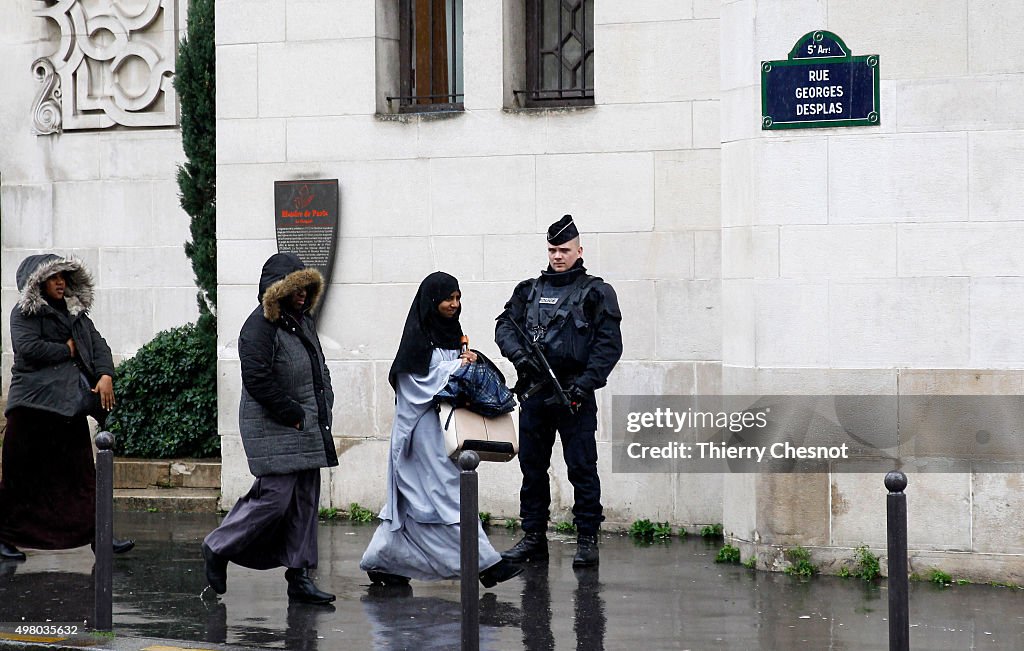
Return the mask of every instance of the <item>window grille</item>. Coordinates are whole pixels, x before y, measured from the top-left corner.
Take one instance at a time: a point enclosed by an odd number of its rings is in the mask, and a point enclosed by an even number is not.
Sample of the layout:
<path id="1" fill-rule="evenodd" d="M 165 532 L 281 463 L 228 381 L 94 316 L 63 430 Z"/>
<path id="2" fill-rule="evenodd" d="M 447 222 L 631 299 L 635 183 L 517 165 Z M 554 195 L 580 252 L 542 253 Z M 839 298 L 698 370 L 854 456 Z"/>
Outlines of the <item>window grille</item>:
<path id="1" fill-rule="evenodd" d="M 594 101 L 593 33 L 594 29 L 593 0 L 526 0 L 526 70 L 527 90 L 515 92 L 522 95 L 526 106 L 539 106 L 592 105 Z"/>

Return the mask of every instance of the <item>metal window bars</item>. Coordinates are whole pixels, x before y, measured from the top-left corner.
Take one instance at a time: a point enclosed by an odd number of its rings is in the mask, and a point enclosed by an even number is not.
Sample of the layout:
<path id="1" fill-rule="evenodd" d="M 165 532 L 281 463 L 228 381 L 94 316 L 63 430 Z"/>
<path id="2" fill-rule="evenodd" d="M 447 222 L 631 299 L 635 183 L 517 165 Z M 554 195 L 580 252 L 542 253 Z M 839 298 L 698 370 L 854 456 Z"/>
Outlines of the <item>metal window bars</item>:
<path id="1" fill-rule="evenodd" d="M 528 0 L 526 8 L 526 57 L 527 89 L 513 91 L 517 97 L 522 96 L 526 106 L 575 105 L 590 105 L 594 104 L 593 71 L 593 0 Z M 552 28 L 557 39 L 545 41 L 545 32 Z M 545 62 L 554 63 L 554 70 L 545 70 Z"/>

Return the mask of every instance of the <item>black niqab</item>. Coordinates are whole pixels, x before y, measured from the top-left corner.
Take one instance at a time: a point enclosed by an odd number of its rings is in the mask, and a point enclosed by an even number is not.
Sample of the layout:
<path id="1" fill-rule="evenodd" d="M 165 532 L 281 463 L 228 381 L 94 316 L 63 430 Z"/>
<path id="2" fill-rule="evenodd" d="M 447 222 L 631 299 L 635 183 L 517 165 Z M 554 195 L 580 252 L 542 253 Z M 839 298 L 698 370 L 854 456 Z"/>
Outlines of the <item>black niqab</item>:
<path id="1" fill-rule="evenodd" d="M 396 357 L 389 372 L 389 382 L 393 388 L 397 388 L 397 374 L 402 373 L 427 374 L 433 348 L 456 350 L 460 348 L 463 332 L 459 320 L 461 304 L 453 318 L 442 317 L 438 311 L 438 305 L 456 291 L 460 291 L 457 279 L 446 273 L 438 271 L 427 276 L 421 283 L 409 311 Z"/>

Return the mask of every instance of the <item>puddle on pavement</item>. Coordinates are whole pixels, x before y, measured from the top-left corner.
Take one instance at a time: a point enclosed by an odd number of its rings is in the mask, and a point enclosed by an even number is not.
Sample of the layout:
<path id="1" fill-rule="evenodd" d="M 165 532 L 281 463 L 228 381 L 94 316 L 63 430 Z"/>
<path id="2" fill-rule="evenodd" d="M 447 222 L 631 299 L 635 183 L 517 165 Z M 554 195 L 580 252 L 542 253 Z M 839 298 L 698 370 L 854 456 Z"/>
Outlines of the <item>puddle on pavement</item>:
<path id="1" fill-rule="evenodd" d="M 481 649 L 683 649 L 888 648 L 886 584 L 819 576 L 804 584 L 794 578 L 713 563 L 718 545 L 694 538 L 640 548 L 623 535 L 603 535 L 600 568 L 573 571 L 570 564 L 575 547 L 571 538 L 554 537 L 549 565 L 530 565 L 521 576 L 480 595 Z M 459 582 L 414 583 L 406 588 L 371 587 L 357 563 L 373 531 L 373 525 L 325 524 L 320 529 L 320 566 L 316 573 L 318 586 L 339 596 L 331 607 L 288 604 L 283 569 L 262 572 L 229 566 L 228 593 L 217 599 L 206 590 L 199 541 L 218 522 L 215 516 L 194 514 L 118 513 L 117 534 L 137 539 L 137 549 L 114 560 L 114 621 L 117 634 L 304 651 L 332 651 L 336 649 L 458 649 L 461 614 Z M 925 583 L 911 584 L 911 643 L 916 649 L 1024 649 L 1024 591 L 971 585 L 941 588 Z M 92 619 L 92 554 L 84 548 L 58 552 L 32 552 L 25 563 L 0 563 L 0 622 L 35 621 L 81 622 Z M 489 532 L 497 549 L 509 547 L 516 538 L 502 528 Z"/>

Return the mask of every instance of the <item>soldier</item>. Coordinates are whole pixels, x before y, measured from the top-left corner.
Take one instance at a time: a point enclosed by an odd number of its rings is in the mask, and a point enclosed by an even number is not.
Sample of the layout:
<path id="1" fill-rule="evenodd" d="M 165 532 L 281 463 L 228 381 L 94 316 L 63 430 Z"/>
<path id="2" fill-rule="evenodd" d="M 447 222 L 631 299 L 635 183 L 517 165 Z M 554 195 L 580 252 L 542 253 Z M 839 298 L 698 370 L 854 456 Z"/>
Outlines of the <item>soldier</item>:
<path id="1" fill-rule="evenodd" d="M 560 435 L 569 479 L 574 488 L 573 516 L 579 539 L 573 567 L 598 565 L 597 531 L 603 520 L 595 436 L 597 424 L 596 390 L 604 386 L 623 350 L 620 329 L 621 314 L 613 288 L 598 277 L 588 275 L 583 263 L 579 233 L 570 214 L 564 216 L 547 230 L 548 267 L 538 278 L 520 282 L 497 320 L 495 340 L 502 354 L 512 362 L 518 374 L 517 391 L 521 396 L 519 461 L 524 476 L 520 495 L 523 538 L 501 556 L 513 562 L 548 559 L 546 530 L 550 514 L 550 492 L 548 471 L 556 430 Z M 536 385 L 549 376 L 542 360 L 530 350 L 532 342 L 537 342 L 569 401 L 559 400 L 553 381 L 536 390 Z"/>

